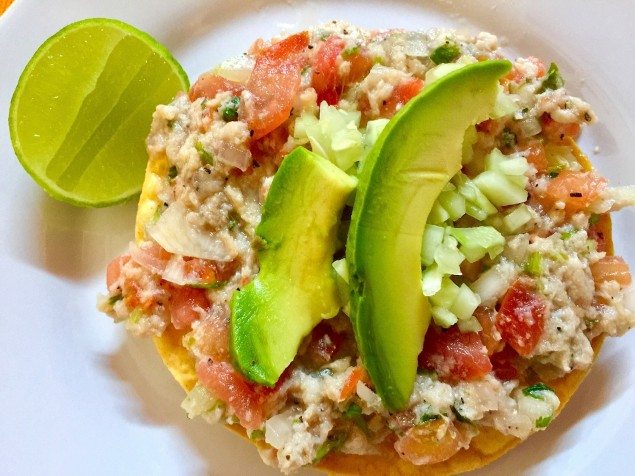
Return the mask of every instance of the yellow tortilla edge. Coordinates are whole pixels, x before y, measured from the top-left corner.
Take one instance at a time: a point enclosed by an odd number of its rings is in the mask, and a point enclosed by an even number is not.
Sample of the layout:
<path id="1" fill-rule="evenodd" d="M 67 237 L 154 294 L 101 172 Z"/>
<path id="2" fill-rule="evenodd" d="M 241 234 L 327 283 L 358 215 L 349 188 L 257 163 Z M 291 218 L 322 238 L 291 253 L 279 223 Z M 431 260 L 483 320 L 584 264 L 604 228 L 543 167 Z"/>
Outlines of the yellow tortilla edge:
<path id="1" fill-rule="evenodd" d="M 432 465 L 416 466 L 401 458 L 394 449 L 390 441 L 384 442 L 378 455 L 354 455 L 335 452 L 328 455 L 315 466 L 331 475 L 343 475 L 370 474 L 390 476 L 407 475 L 433 476 L 453 475 L 481 468 L 496 460 L 523 441 L 517 438 L 502 434 L 491 427 L 481 427 L 478 435 L 473 438 L 469 448 L 461 450 L 449 459 Z M 173 377 L 186 392 L 190 391 L 198 381 L 196 374 L 194 360 L 182 343 L 185 332 L 179 331 L 170 325 L 162 335 L 153 339 L 157 351 Z M 165 156 L 156 156 L 149 159 L 137 213 L 135 228 L 135 239 L 141 242 L 145 237 L 145 226 L 153 220 L 160 205 L 156 192 L 157 184 L 166 177 L 168 172 L 168 163 Z M 590 371 L 590 367 L 583 371 L 576 370 L 561 378 L 546 383 L 556 391 L 561 403 L 555 415 L 560 413 Z M 591 170 L 593 167 L 588 159 L 573 140 L 569 139 L 566 144 L 571 146 L 574 154 L 585 170 Z M 607 242 L 607 254 L 613 254 L 610 217 L 608 213 L 601 223 Z M 605 336 L 600 336 L 592 341 L 595 360 L 599 354 Z M 249 440 L 244 429 L 238 425 L 224 425 L 229 429 Z M 268 446 L 262 441 L 251 441 L 258 447 L 264 450 Z"/>

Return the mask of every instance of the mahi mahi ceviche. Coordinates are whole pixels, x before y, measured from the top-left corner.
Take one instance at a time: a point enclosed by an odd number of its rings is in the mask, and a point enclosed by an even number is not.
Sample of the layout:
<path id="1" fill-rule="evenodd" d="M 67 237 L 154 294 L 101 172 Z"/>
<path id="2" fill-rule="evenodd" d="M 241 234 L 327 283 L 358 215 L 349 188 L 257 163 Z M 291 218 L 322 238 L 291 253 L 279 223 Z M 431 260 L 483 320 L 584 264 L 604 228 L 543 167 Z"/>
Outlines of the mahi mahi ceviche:
<path id="1" fill-rule="evenodd" d="M 441 466 L 474 453 L 485 463 L 535 432 L 544 430 L 565 404 L 593 362 L 604 336 L 620 336 L 635 324 L 631 271 L 623 259 L 612 254 L 609 213 L 635 202 L 631 187 L 610 187 L 575 144 L 583 128 L 597 121 L 589 104 L 569 94 L 557 66 L 531 56 L 515 59 L 498 81 L 490 117 L 467 128 L 462 142 L 460 171 L 452 176 L 432 202 L 415 262 L 421 276 L 415 286 L 427 302 L 431 321 L 415 357 L 417 370 L 409 395 L 398 408 L 388 403 L 368 365 L 371 358 L 360 353 L 361 321 L 352 319 L 350 261 L 345 247 L 360 173 L 391 119 L 435 83 L 477 63 L 505 59 L 494 35 L 484 32 L 471 37 L 446 28 L 426 31 L 366 30 L 341 22 L 330 22 L 302 32 L 254 42 L 244 55 L 226 61 L 199 77 L 189 91 L 156 108 L 147 142 L 149 161 L 137 216 L 136 238 L 127 252 L 107 265 L 107 295 L 100 298 L 98 307 L 136 336 L 153 336 L 168 367 L 188 392 L 182 406 L 189 416 L 235 426 L 255 442 L 264 461 L 286 473 L 311 464 L 334 470 L 336 463 L 382 457 L 409 467 L 428 465 L 449 472 L 477 467 Z M 249 366 L 259 360 L 265 363 L 257 371 Z M 412 124 L 412 135 L 422 133 Z"/>

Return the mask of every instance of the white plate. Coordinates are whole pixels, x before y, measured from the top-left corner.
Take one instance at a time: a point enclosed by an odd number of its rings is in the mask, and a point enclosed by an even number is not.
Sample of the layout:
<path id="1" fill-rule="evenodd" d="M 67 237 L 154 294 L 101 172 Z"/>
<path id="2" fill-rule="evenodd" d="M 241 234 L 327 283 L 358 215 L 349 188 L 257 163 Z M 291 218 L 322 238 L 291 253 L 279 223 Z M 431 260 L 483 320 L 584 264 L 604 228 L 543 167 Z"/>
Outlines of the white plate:
<path id="1" fill-rule="evenodd" d="M 16 160 L 5 127 L 0 138 L 0 292 L 2 296 L 0 343 L 0 458 L 3 474 L 278 474 L 264 467 L 252 446 L 220 427 L 211 427 L 199 421 L 188 421 L 179 406 L 182 395 L 148 342 L 132 339 L 95 309 L 95 295 L 103 289 L 103 267 L 132 239 L 134 204 L 103 210 L 81 210 L 50 200 L 25 173 Z M 615 184 L 635 183 L 635 135 L 629 122 L 635 117 L 635 98 L 631 85 L 635 70 L 635 45 L 629 20 L 635 19 L 635 3 L 559 1 L 441 1 L 437 2 L 325 1 L 153 1 L 17 0 L 0 19 L 0 111 L 5 114 L 20 71 L 40 43 L 63 26 L 78 19 L 101 16 L 121 19 L 149 32 L 168 46 L 193 78 L 222 59 L 240 53 L 255 39 L 338 17 L 364 26 L 422 28 L 449 25 L 475 32 L 483 28 L 506 38 L 512 52 L 557 61 L 570 89 L 592 103 L 602 122 L 584 134 L 585 150 L 600 149 L 591 158 Z M 635 332 L 622 339 L 609 341 L 588 379 L 549 430 L 536 436 L 489 467 L 486 474 L 620 474 L 632 467 L 631 451 L 635 425 Z M 634 211 L 625 211 L 614 217 L 617 250 L 635 265 L 635 251 L 628 245 L 635 230 Z"/>

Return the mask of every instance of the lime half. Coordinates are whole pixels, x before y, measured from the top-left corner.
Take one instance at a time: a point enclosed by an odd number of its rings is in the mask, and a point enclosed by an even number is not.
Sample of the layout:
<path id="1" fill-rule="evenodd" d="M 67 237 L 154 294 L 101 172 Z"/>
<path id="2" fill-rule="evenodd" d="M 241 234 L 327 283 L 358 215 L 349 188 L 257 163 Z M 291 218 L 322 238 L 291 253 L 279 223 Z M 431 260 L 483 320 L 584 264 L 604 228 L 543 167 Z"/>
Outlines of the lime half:
<path id="1" fill-rule="evenodd" d="M 12 98 L 9 115 L 10 134 L 16 155 L 27 172 L 53 197 L 76 205 L 100 207 L 122 202 L 138 194 L 141 188 L 146 163 L 145 138 L 149 130 L 152 114 L 157 104 L 169 102 L 177 92 L 188 89 L 188 77 L 167 49 L 146 33 L 120 21 L 95 17 L 68 25 L 43 43 L 28 63 L 20 78 Z"/>

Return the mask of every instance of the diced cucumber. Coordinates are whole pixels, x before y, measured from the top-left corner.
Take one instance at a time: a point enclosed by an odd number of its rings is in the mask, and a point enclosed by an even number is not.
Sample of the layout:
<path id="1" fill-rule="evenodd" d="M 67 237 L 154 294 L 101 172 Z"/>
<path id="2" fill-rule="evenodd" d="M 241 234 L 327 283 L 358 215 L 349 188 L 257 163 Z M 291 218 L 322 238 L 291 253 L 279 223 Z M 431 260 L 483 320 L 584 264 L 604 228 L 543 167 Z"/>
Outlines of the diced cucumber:
<path id="1" fill-rule="evenodd" d="M 450 308 L 451 312 L 456 315 L 459 321 L 465 320 L 469 320 L 478 306 L 479 306 L 481 301 L 479 296 L 472 291 L 467 285 L 463 283 L 458 290 L 454 301 Z"/>
<path id="2" fill-rule="evenodd" d="M 464 197 L 454 190 L 449 190 L 441 193 L 437 199 L 437 201 L 449 215 L 449 219 L 453 222 L 462 217 L 466 212 L 466 203 Z"/>
<path id="3" fill-rule="evenodd" d="M 437 225 L 445 223 L 450 217 L 450 214 L 441 206 L 439 202 L 435 202 L 428 216 L 428 223 Z"/>
<path id="4" fill-rule="evenodd" d="M 431 310 L 431 314 L 436 324 L 441 327 L 447 328 L 457 323 L 458 319 L 453 313 L 446 309 L 442 307 L 437 306 L 433 306 Z"/>
<path id="5" fill-rule="evenodd" d="M 474 332 L 478 332 L 482 330 L 482 327 L 476 318 L 472 316 L 468 319 L 464 320 L 459 319 L 457 323 L 460 331 L 463 333 Z"/>
<path id="6" fill-rule="evenodd" d="M 450 309 L 456 301 L 458 294 L 459 296 L 460 288 L 447 276 L 442 279 L 441 288 L 437 293 L 430 297 L 430 300 L 434 306 L 442 307 L 446 309 Z"/>
<path id="7" fill-rule="evenodd" d="M 434 261 L 434 253 L 436 249 L 443 241 L 445 231 L 443 227 L 427 224 L 425 228 L 422 242 L 421 257 L 421 261 L 424 266 L 430 266 Z"/>
<path id="8" fill-rule="evenodd" d="M 452 237 L 447 236 L 441 245 L 437 247 L 434 253 L 434 260 L 438 267 L 439 273 L 451 275 L 461 275 L 460 265 L 465 258 L 463 254 L 457 248 L 458 245 L 457 240 Z"/>
<path id="9" fill-rule="evenodd" d="M 500 172 L 492 171 L 485 171 L 475 177 L 473 181 L 482 193 L 496 206 L 504 206 L 524 203 L 527 199 L 528 195 L 526 190 L 509 180 L 509 178 Z"/>
<path id="10" fill-rule="evenodd" d="M 512 211 L 502 218 L 502 222 L 504 227 L 505 232 L 510 233 L 515 233 L 522 229 L 524 226 L 532 220 L 532 215 L 527 205 L 521 204 L 513 209 Z"/>

